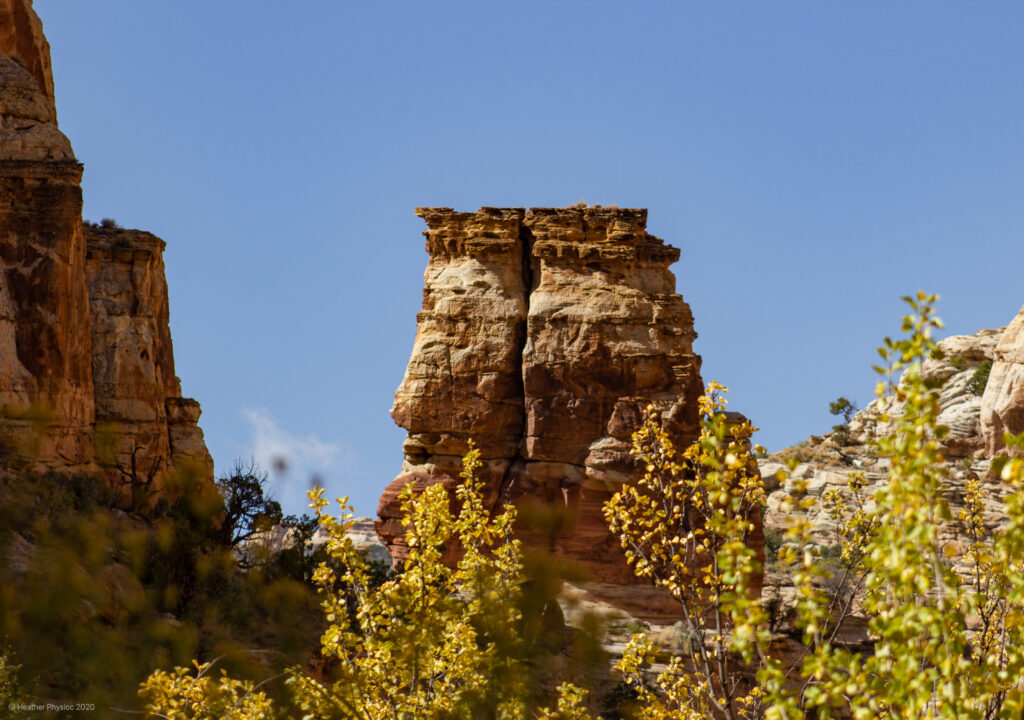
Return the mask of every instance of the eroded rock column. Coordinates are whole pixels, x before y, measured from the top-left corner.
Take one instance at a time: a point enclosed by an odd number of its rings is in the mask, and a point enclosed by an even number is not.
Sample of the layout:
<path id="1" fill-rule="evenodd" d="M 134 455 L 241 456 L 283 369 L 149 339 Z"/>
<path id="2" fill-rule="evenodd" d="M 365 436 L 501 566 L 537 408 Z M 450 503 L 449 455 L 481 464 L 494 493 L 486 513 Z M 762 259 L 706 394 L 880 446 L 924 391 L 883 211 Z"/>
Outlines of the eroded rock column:
<path id="1" fill-rule="evenodd" d="M 638 428 L 644 406 L 653 403 L 661 410 L 675 439 L 683 446 L 696 437 L 700 359 L 691 351 L 695 334 L 689 308 L 675 290 L 669 267 L 680 252 L 646 232 L 646 210 L 581 207 L 577 208 L 483 209 L 475 213 L 457 213 L 448 208 L 417 210 L 427 222 L 428 266 L 414 349 L 391 415 L 408 431 L 402 472 L 382 495 L 377 528 L 398 559 L 404 555 L 396 494 L 408 483 L 456 482 L 460 459 L 474 438 L 487 462 L 484 476 L 491 504 L 512 500 L 521 508 L 523 536 L 586 566 L 596 580 L 625 583 L 635 580 L 601 515 L 601 506 L 636 469 L 628 453 L 631 433 Z M 540 538 L 528 521 L 536 509 L 561 512 L 562 518 Z"/>
<path id="2" fill-rule="evenodd" d="M 96 444 L 97 461 L 106 468 L 129 469 L 134 461 L 136 471 L 160 478 L 169 468 L 180 465 L 172 454 L 198 455 L 195 459 L 212 478 L 212 464 L 198 428 L 201 449 L 174 447 L 174 428 L 195 426 L 199 416 L 198 403 L 192 413 L 184 411 L 168 412 L 168 401 L 181 399 L 180 381 L 175 374 L 172 342 L 169 327 L 169 304 L 163 257 L 164 241 L 148 232 L 111 227 L 87 226 L 87 279 L 92 322 L 92 364 L 97 423 Z M 177 444 L 195 446 L 196 442 L 182 438 Z"/>
<path id="3" fill-rule="evenodd" d="M 646 232 L 646 209 L 582 208 L 533 208 L 524 221 L 532 235 L 531 257 L 535 287 L 530 295 L 526 344 L 523 355 L 526 420 L 523 444 L 525 494 L 558 501 L 560 495 L 569 513 L 555 550 L 585 563 L 596 578 L 618 583 L 633 582 L 633 573 L 625 564 L 615 538 L 609 536 L 601 506 L 636 470 L 629 452 L 631 435 L 639 426 L 643 410 L 650 403 L 659 408 L 675 440 L 684 448 L 697 436 L 697 398 L 701 392 L 700 361 L 691 348 L 696 335 L 689 307 L 675 291 L 675 279 L 667 266 L 679 259 L 679 250 Z"/>

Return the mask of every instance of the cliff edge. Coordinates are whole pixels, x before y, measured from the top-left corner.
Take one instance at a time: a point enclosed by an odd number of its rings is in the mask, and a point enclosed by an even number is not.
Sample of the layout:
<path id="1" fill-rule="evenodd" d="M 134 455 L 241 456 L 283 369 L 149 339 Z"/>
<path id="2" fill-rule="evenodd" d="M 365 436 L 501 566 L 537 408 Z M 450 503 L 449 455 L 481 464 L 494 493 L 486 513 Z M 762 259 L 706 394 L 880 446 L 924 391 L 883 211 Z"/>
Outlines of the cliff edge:
<path id="1" fill-rule="evenodd" d="M 0 471 L 98 471 L 119 480 L 129 473 L 157 488 L 169 472 L 186 468 L 212 483 L 213 465 L 197 424 L 200 409 L 195 401 L 181 398 L 180 383 L 174 374 L 162 240 L 148 233 L 82 223 L 82 167 L 57 125 L 48 45 L 30 0 L 0 0 Z"/>

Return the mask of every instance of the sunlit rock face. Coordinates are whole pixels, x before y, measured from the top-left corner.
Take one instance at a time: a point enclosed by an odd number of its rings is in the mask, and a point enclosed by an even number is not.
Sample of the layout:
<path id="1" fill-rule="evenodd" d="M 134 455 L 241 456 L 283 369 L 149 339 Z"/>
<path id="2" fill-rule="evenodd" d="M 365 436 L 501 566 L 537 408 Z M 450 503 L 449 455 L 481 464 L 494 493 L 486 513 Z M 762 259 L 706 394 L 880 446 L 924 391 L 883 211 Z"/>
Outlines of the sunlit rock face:
<path id="1" fill-rule="evenodd" d="M 545 517 L 541 523 L 524 522 L 523 535 L 584 566 L 595 581 L 626 583 L 635 580 L 601 514 L 602 504 L 637 471 L 627 450 L 647 404 L 659 407 L 675 440 L 683 447 L 696 437 L 700 358 L 692 352 L 693 318 L 667 267 L 679 258 L 679 251 L 646 232 L 646 210 L 591 207 L 565 208 L 483 208 L 475 213 L 425 207 L 416 211 L 425 221 L 428 256 L 423 303 L 411 359 L 391 413 L 397 423 L 408 430 L 402 471 L 380 498 L 378 530 L 397 558 L 405 555 L 397 494 L 406 484 L 457 483 L 460 460 L 472 439 L 481 452 L 489 503 L 514 501 L 525 518 Z"/>
<path id="2" fill-rule="evenodd" d="M 183 398 L 174 371 L 163 260 L 163 241 L 148 233 L 82 224 L 81 168 L 68 141 L 57 127 L 48 44 L 29 0 L 0 0 L 0 471 L 100 471 L 120 480 L 125 469 L 150 477 L 159 485 L 171 471 L 189 466 L 201 479 L 212 480 L 212 463 L 197 425 L 198 403 Z"/>
<path id="3" fill-rule="evenodd" d="M 0 54 L 0 282 L 0 420 L 5 451 L 22 463 L 44 457 L 76 469 L 90 464 L 92 447 L 86 435 L 94 414 L 90 361 L 91 353 L 90 324 L 85 274 L 85 242 L 81 219 L 81 166 L 75 161 L 70 144 L 57 127 L 52 102 L 18 58 Z M 8 31 L 13 23 L 4 22 L 4 48 L 22 49 Z"/>
<path id="4" fill-rule="evenodd" d="M 981 403 L 981 424 L 987 452 L 991 457 L 1004 449 L 1003 435 L 1007 433 L 1016 434 L 1024 432 L 1024 306 L 1003 332 L 995 351 L 990 374 Z"/>
<path id="5" fill-rule="evenodd" d="M 169 327 L 169 303 L 163 258 L 164 240 L 144 231 L 88 226 L 86 230 L 88 288 L 92 325 L 92 367 L 94 383 L 97 461 L 101 464 L 124 468 L 131 464 L 133 452 L 137 469 L 160 476 L 165 469 L 185 467 L 211 478 L 214 467 L 197 424 L 200 412 L 198 402 L 181 398 L 180 380 L 175 376 L 173 350 Z"/>

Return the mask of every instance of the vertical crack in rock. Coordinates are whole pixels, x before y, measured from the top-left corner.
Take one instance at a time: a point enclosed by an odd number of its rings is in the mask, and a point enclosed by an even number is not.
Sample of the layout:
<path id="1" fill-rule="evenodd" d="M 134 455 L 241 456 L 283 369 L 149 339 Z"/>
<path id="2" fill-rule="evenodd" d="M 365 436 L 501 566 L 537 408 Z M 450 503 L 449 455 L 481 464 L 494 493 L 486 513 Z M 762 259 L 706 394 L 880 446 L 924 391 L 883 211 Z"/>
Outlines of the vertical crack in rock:
<path id="1" fill-rule="evenodd" d="M 526 225 L 520 224 L 519 231 L 522 292 L 525 314 L 517 327 L 515 347 L 517 352 L 515 366 L 521 369 L 523 365 L 523 355 L 526 343 L 527 329 L 527 320 L 529 316 L 530 300 L 533 289 L 532 233 Z M 525 469 L 525 459 L 522 454 L 522 443 L 525 437 L 525 412 L 517 436 L 516 450 L 505 471 L 500 482 L 491 507 L 491 513 L 497 512 L 503 505 L 512 503 L 514 487 L 517 477 L 522 477 Z M 517 395 L 525 402 L 525 379 L 521 370 L 517 375 L 518 380 Z"/>
<path id="2" fill-rule="evenodd" d="M 629 453 L 630 439 L 648 403 L 661 410 L 671 434 L 681 447 L 696 438 L 700 359 L 691 351 L 695 335 L 690 309 L 677 293 L 669 265 L 678 259 L 679 251 L 646 232 L 646 210 L 573 206 L 569 208 L 483 208 L 473 214 L 445 208 L 419 208 L 416 213 L 427 222 L 426 247 L 429 257 L 413 352 L 392 411 L 395 421 L 407 430 L 402 471 L 381 496 L 377 529 L 398 560 L 405 556 L 397 494 L 407 483 L 456 485 L 460 461 L 473 437 L 485 464 L 481 474 L 491 507 L 511 499 L 526 519 L 535 508 L 548 518 L 547 543 L 555 553 L 584 566 L 595 580 L 619 583 L 637 582 L 602 517 L 603 502 L 636 471 Z M 566 513 L 551 535 L 551 517 L 561 508 Z M 538 539 L 526 523 L 519 526 L 525 540 Z"/>

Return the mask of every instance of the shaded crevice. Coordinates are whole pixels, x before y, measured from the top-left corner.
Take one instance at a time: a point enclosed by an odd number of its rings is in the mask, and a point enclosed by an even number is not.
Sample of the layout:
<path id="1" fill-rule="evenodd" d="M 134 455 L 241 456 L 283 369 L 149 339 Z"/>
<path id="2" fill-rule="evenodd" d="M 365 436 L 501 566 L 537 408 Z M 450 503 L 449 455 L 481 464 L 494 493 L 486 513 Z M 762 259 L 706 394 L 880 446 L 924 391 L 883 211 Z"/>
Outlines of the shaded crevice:
<path id="1" fill-rule="evenodd" d="M 519 228 L 519 236 L 521 256 L 521 275 L 524 292 L 524 315 L 522 323 L 516 335 L 516 365 L 519 369 L 517 389 L 522 411 L 519 430 L 516 436 L 516 451 L 509 460 L 509 464 L 504 473 L 495 498 L 492 514 L 503 504 L 511 503 L 511 493 L 518 474 L 525 470 L 526 460 L 523 454 L 523 445 L 526 435 L 527 413 L 526 400 L 524 354 L 528 336 L 528 328 L 531 296 L 534 289 L 535 274 L 533 264 L 532 250 L 534 237 L 530 228 L 521 222 Z"/>

